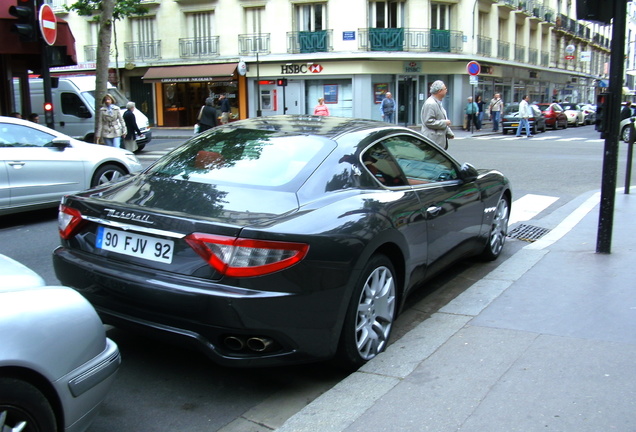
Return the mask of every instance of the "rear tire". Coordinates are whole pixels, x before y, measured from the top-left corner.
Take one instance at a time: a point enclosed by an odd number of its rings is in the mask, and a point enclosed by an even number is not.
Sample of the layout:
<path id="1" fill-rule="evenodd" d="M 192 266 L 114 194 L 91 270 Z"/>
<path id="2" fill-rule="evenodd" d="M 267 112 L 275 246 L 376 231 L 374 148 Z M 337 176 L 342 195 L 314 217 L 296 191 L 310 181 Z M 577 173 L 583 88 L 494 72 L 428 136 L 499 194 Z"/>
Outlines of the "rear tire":
<path id="1" fill-rule="evenodd" d="M 49 402 L 43 394 L 34 386 L 28 382 L 12 378 L 0 378 L 0 431 L 7 431 L 50 432 L 57 432 L 57 426 L 54 412 Z"/>
<path id="2" fill-rule="evenodd" d="M 397 312 L 397 281 L 393 265 L 385 255 L 373 255 L 366 265 L 353 291 L 344 322 L 337 358 L 339 364 L 349 369 L 356 369 L 376 356 L 386 348 Z"/>

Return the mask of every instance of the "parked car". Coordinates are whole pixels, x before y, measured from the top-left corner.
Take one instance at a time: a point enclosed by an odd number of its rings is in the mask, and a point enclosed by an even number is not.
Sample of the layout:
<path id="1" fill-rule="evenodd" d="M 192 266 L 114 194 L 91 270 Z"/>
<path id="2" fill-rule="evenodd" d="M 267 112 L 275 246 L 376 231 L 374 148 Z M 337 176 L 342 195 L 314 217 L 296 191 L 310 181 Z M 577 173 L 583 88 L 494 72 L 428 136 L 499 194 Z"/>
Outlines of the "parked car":
<path id="1" fill-rule="evenodd" d="M 128 174 L 141 171 L 142 166 L 136 156 L 127 150 L 83 142 L 36 123 L 11 117 L 0 117 L 0 215 L 48 207 L 58 206 L 61 197 L 65 194 L 78 192 L 107 182 L 116 181 Z"/>
<path id="2" fill-rule="evenodd" d="M 546 127 L 556 130 L 560 127 L 565 129 L 568 125 L 568 121 L 567 117 L 564 112 L 562 107 L 556 103 L 539 103 L 536 104 L 541 111 L 546 123 Z"/>
<path id="3" fill-rule="evenodd" d="M 506 106 L 503 113 L 501 122 L 502 126 L 502 132 L 505 136 L 509 132 L 516 133 L 520 121 L 519 110 L 519 103 L 514 103 Z M 539 131 L 546 132 L 546 121 L 539 108 L 536 104 L 531 104 L 530 106 L 535 116 L 529 118 L 529 122 L 531 133 L 535 134 Z"/>
<path id="4" fill-rule="evenodd" d="M 581 126 L 586 124 L 585 121 L 585 115 L 578 104 L 570 103 L 565 102 L 560 104 L 564 111 L 564 112 L 568 118 L 568 125 L 576 127 Z"/>
<path id="5" fill-rule="evenodd" d="M 41 277 L 25 266 L 4 255 L 0 255 L 0 359 L 0 431 L 55 431 L 78 432 L 86 430 L 98 412 L 98 408 L 110 389 L 121 361 L 120 353 L 116 344 L 106 337 L 104 327 L 92 306 L 78 293 L 70 288 L 58 286 L 46 286 Z"/>
<path id="6" fill-rule="evenodd" d="M 64 198 L 59 214 L 61 245 L 53 253 L 56 276 L 83 294 L 96 308 L 105 322 L 121 328 L 137 329 L 192 343 L 221 365 L 260 366 L 317 361 L 337 357 L 341 363 L 356 368 L 385 349 L 394 321 L 408 294 L 423 281 L 458 260 L 475 255 L 496 260 L 504 246 L 511 203 L 509 180 L 496 170 L 478 170 L 455 159 L 419 133 L 403 127 L 370 120 L 318 116 L 288 115 L 241 120 L 196 135 L 139 175 L 122 182 Z"/>
<path id="7" fill-rule="evenodd" d="M 595 124 L 596 118 L 596 112 L 597 106 L 592 104 L 583 104 L 585 105 L 581 105 L 581 110 L 583 111 L 585 120 L 585 124 L 589 125 L 594 124 Z"/>
<path id="8" fill-rule="evenodd" d="M 619 127 L 619 131 L 621 139 L 626 143 L 628 143 L 630 138 L 630 134 L 632 133 L 631 125 L 636 119 L 635 117 L 631 117 L 625 119 L 620 122 Z"/>

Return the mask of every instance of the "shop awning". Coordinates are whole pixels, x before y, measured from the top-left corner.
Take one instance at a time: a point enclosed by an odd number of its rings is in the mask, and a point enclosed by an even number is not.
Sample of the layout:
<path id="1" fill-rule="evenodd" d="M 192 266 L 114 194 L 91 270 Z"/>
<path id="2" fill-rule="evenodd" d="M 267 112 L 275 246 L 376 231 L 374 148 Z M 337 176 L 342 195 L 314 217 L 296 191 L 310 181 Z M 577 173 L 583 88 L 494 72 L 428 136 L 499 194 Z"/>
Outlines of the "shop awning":
<path id="1" fill-rule="evenodd" d="M 159 67 L 150 67 L 143 77 L 144 80 L 152 81 L 167 82 L 219 81 L 230 81 L 234 79 L 237 67 L 236 63 L 228 64 L 214 64 L 181 66 Z"/>

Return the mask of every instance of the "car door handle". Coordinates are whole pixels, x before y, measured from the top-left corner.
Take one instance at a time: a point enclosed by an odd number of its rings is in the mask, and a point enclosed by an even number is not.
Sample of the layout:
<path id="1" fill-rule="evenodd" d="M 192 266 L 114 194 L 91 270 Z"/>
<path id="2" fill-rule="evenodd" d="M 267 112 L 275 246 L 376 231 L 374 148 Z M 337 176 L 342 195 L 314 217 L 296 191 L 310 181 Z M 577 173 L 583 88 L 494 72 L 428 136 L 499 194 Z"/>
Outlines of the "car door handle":
<path id="1" fill-rule="evenodd" d="M 431 206 L 427 208 L 426 213 L 431 216 L 434 217 L 438 216 L 441 210 L 441 207 L 437 206 Z"/>
<path id="2" fill-rule="evenodd" d="M 10 161 L 12 162 L 8 162 L 8 165 L 13 167 L 17 169 L 18 169 L 22 168 L 25 164 L 25 162 L 17 161 Z"/>

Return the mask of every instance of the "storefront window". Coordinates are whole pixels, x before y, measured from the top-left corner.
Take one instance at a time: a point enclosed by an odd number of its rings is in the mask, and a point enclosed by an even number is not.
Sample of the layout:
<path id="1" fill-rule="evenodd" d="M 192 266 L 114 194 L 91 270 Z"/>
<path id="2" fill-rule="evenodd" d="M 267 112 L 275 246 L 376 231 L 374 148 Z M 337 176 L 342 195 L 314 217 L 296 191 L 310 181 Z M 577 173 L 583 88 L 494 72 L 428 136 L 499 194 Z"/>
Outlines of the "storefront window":
<path id="1" fill-rule="evenodd" d="M 189 126 L 195 124 L 201 107 L 205 104 L 205 100 L 209 97 L 213 97 L 217 108 L 220 95 L 225 94 L 230 102 L 232 113 L 230 117 L 230 121 L 238 119 L 238 89 L 236 81 L 222 82 L 199 82 L 163 83 L 163 105 L 164 125 L 173 127 L 180 126 Z"/>
<path id="2" fill-rule="evenodd" d="M 324 98 L 329 110 L 331 116 L 346 117 L 353 117 L 353 111 L 352 83 L 350 79 L 327 79 L 325 80 L 307 80 L 305 85 L 306 93 L 306 113 L 313 114 L 314 108 L 318 103 L 318 98 Z"/>

